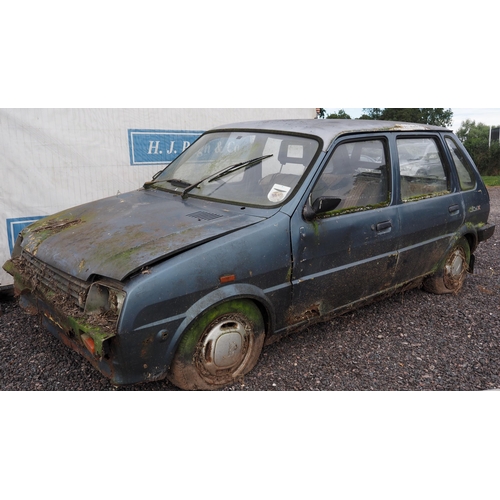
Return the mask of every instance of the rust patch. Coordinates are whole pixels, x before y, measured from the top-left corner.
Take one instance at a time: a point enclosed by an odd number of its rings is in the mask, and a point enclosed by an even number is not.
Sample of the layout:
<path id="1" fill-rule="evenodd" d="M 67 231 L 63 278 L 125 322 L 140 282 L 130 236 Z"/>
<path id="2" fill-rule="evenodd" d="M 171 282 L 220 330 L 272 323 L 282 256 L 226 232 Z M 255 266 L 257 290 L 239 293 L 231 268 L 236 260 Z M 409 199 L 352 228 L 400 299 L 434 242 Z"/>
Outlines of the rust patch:
<path id="1" fill-rule="evenodd" d="M 31 230 L 34 233 L 38 233 L 44 231 L 48 231 L 54 234 L 59 232 L 69 227 L 82 223 L 81 219 L 72 220 L 70 219 L 64 219 L 60 220 L 50 220 Z"/>
<path id="2" fill-rule="evenodd" d="M 142 343 L 141 354 L 141 358 L 147 360 L 150 355 L 150 350 L 152 346 L 153 342 L 153 337 L 146 337 Z M 146 368 L 146 367 L 147 366 L 143 367 Z"/>
<path id="3" fill-rule="evenodd" d="M 320 305 L 318 304 L 314 304 L 311 306 L 306 308 L 301 312 L 294 311 L 290 311 L 285 320 L 287 325 L 292 326 L 303 322 L 312 320 L 321 316 Z"/>
<path id="4" fill-rule="evenodd" d="M 32 229 L 31 228 L 31 232 L 36 233 L 40 233 L 43 231 L 47 231 L 53 234 L 59 233 L 61 231 L 68 228 L 68 227 L 75 226 L 82 223 L 82 219 L 63 219 L 61 220 L 50 220 L 45 222 L 39 226 Z"/>
<path id="5" fill-rule="evenodd" d="M 34 255 L 36 255 L 38 248 L 45 240 L 54 235 L 61 232 L 66 229 L 83 223 L 82 219 L 62 219 L 46 218 L 32 224 L 21 233 L 24 238 L 24 245 L 27 250 Z"/>
<path id="6" fill-rule="evenodd" d="M 79 267 L 78 266 L 79 273 L 81 273 L 85 266 L 85 264 L 86 264 L 84 259 L 83 258 L 80 262 Z"/>

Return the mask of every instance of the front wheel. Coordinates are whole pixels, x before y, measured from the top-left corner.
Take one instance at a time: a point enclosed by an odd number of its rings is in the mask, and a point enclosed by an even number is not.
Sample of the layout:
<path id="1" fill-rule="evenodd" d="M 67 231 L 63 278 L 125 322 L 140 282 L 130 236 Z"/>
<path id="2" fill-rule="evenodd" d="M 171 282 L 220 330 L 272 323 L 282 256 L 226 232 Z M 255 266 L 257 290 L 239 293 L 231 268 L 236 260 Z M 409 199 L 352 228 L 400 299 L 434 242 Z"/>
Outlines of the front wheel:
<path id="1" fill-rule="evenodd" d="M 447 255 L 442 268 L 436 273 L 425 280 L 423 286 L 425 290 L 436 294 L 457 293 L 462 287 L 466 277 L 467 272 L 469 268 L 470 258 L 470 247 L 466 239 L 462 238 L 452 249 Z"/>
<path id="2" fill-rule="evenodd" d="M 237 379 L 250 371 L 258 361 L 265 340 L 265 328 L 263 319 L 259 309 L 254 302 L 247 300 L 237 300 L 214 307 L 206 312 L 188 328 L 182 339 L 169 369 L 168 378 L 173 384 L 182 389 L 189 390 L 199 389 L 204 390 L 218 389 L 232 383 Z"/>

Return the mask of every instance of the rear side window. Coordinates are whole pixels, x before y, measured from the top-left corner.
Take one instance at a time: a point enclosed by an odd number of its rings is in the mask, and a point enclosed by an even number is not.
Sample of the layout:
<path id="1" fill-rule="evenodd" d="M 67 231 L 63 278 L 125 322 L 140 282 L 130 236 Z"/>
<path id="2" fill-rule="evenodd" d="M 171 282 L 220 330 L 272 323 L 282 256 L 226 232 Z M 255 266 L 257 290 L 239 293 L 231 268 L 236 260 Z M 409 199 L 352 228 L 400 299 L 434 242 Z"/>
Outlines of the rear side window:
<path id="1" fill-rule="evenodd" d="M 472 168 L 469 162 L 465 156 L 463 152 L 451 138 L 447 137 L 446 141 L 454 162 L 460 182 L 460 186 L 462 190 L 469 190 L 474 189 L 476 184 Z"/>
<path id="2" fill-rule="evenodd" d="M 450 192 L 450 182 L 448 174 L 445 168 L 439 148 L 434 138 L 412 138 L 401 138 L 397 139 L 397 145 L 400 165 L 401 187 L 401 196 L 403 201 L 411 201 L 423 198 L 437 196 L 446 194 Z"/>
<path id="3" fill-rule="evenodd" d="M 345 212 L 350 212 L 370 209 L 389 203 L 390 181 L 390 172 L 387 160 L 385 144 L 382 140 L 372 140 L 341 143 L 336 149 L 312 192 L 312 202 L 323 196 L 338 198 L 339 202 L 335 215 Z"/>

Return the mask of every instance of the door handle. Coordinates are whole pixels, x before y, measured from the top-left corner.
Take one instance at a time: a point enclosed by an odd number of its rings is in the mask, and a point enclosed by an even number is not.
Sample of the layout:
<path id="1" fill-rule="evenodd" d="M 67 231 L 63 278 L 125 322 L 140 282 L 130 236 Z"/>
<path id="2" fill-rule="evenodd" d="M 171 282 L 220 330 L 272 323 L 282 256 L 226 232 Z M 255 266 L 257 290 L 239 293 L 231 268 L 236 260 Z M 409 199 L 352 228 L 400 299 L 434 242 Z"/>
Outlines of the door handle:
<path id="1" fill-rule="evenodd" d="M 460 208 L 458 204 L 453 205 L 449 206 L 449 210 L 448 208 L 450 214 L 458 213 Z"/>
<path id="2" fill-rule="evenodd" d="M 392 222 L 390 221 L 387 221 L 379 223 L 376 226 L 376 230 L 377 232 L 381 232 L 389 229 L 392 228 Z"/>

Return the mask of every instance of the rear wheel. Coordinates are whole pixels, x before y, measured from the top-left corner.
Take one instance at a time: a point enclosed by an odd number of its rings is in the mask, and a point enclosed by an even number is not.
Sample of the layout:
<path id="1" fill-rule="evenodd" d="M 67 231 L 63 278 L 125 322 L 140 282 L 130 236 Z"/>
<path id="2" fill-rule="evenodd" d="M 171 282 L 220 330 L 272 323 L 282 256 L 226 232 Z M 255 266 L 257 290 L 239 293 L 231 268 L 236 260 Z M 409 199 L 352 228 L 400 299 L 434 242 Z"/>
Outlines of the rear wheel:
<path id="1" fill-rule="evenodd" d="M 218 389 L 230 384 L 250 371 L 258 361 L 265 340 L 265 330 L 263 318 L 258 307 L 251 300 L 236 300 L 215 307 L 206 312 L 188 328 L 181 341 L 169 370 L 168 379 L 179 388 L 187 390 L 209 390 Z"/>
<path id="2" fill-rule="evenodd" d="M 462 238 L 453 248 L 448 254 L 441 269 L 436 273 L 425 280 L 423 284 L 425 290 L 437 294 L 457 293 L 462 287 L 466 277 L 467 272 L 469 268 L 470 258 L 470 247 L 466 239 Z"/>

